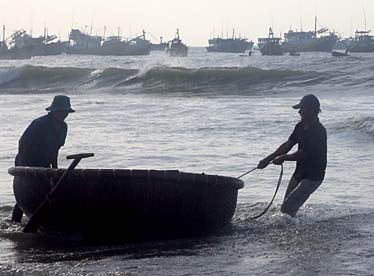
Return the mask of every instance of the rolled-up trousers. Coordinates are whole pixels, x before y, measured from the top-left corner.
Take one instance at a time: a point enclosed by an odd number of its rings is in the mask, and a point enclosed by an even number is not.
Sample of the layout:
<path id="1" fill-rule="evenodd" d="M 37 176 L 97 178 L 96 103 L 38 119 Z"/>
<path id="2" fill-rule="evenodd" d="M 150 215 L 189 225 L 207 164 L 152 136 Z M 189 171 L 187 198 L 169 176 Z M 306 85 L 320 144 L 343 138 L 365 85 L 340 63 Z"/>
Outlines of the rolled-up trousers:
<path id="1" fill-rule="evenodd" d="M 282 212 L 288 214 L 293 217 L 295 217 L 298 210 L 307 200 L 314 191 L 316 191 L 323 181 L 318 181 L 306 179 L 302 179 L 301 181 L 297 181 L 296 178 L 292 177 L 289 182 L 281 209 Z"/>

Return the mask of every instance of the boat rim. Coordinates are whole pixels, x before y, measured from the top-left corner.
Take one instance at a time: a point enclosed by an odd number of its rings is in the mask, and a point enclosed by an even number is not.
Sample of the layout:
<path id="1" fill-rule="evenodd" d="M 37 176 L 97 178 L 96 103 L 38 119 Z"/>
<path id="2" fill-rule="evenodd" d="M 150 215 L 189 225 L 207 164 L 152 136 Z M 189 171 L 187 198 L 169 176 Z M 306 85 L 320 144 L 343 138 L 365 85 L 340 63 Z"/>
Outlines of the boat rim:
<path id="1" fill-rule="evenodd" d="M 99 178 L 120 179 L 132 179 L 136 178 L 141 179 L 141 178 L 157 180 L 163 180 L 178 181 L 183 177 L 191 177 L 193 182 L 197 180 L 202 183 L 229 186 L 239 190 L 244 187 L 244 182 L 238 178 L 226 176 L 206 174 L 204 173 L 194 173 L 184 172 L 177 170 L 157 170 L 135 169 L 74 169 L 67 178 L 95 179 Z M 37 177 L 45 179 L 58 178 L 62 176 L 67 169 L 61 168 L 57 169 L 53 168 L 33 167 L 28 167 L 18 166 L 16 167 L 12 167 L 8 169 L 8 173 L 16 177 Z"/>

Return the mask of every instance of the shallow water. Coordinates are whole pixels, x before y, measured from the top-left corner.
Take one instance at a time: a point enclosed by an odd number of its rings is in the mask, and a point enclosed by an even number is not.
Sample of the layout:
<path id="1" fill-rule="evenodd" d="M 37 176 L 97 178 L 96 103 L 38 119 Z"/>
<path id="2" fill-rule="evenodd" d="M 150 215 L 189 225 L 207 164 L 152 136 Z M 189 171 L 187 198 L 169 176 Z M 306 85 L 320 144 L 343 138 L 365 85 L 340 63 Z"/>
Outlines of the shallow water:
<path id="1" fill-rule="evenodd" d="M 26 62 L 5 61 L 0 64 L 0 101 L 1 105 L 0 174 L 0 275 L 372 275 L 374 255 L 373 236 L 374 232 L 373 191 L 374 117 L 373 113 L 374 55 L 359 55 L 338 59 L 322 53 L 305 54 L 300 57 L 263 57 L 259 55 L 244 57 L 232 54 L 206 54 L 202 48 L 195 48 L 189 57 L 173 59 L 158 53 L 145 57 L 88 57 L 80 56 L 38 57 Z M 263 171 L 257 171 L 244 178 L 246 185 L 239 193 L 237 210 L 230 228 L 206 238 L 160 241 L 137 244 L 98 246 L 68 245 L 21 233 L 21 227 L 8 222 L 14 200 L 11 178 L 6 170 L 13 165 L 18 139 L 31 120 L 42 115 L 55 94 L 69 94 L 76 112 L 68 117 L 69 132 L 65 147 L 60 150 L 60 167 L 67 167 L 66 155 L 79 152 L 94 152 L 96 157 L 83 160 L 79 167 L 109 168 L 178 169 L 182 171 L 237 176 L 254 167 L 259 160 L 288 138 L 300 116 L 290 106 L 298 102 L 303 94 L 314 93 L 320 98 L 323 111 L 319 117 L 328 130 L 328 167 L 324 183 L 300 211 L 296 220 L 278 214 L 288 179 L 294 170 L 293 163 L 286 163 L 282 185 L 273 207 L 266 216 L 257 221 L 249 220 L 251 216 L 262 211 L 273 195 L 280 167 L 272 166 Z"/>

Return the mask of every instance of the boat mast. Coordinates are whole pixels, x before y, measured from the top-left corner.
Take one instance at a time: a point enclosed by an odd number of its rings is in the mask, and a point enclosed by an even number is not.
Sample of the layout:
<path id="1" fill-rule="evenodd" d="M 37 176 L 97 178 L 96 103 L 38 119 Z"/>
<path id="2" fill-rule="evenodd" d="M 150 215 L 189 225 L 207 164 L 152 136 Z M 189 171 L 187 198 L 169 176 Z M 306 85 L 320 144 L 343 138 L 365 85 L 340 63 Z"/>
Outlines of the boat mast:
<path id="1" fill-rule="evenodd" d="M 105 40 L 106 32 L 106 25 L 104 25 L 103 39 L 104 40 Z"/>
<path id="2" fill-rule="evenodd" d="M 93 27 L 93 20 L 92 18 L 91 23 L 89 35 L 87 38 L 86 49 L 90 48 L 89 47 L 89 43 L 91 39 Z"/>
<path id="3" fill-rule="evenodd" d="M 315 24 L 314 28 L 315 26 L 314 31 L 317 36 L 317 16 L 315 16 Z"/>
<path id="4" fill-rule="evenodd" d="M 269 31 L 269 38 L 274 38 L 274 36 L 272 28 L 270 26 Z"/>
<path id="5" fill-rule="evenodd" d="M 5 35 L 6 37 L 5 29 L 5 25 L 3 25 L 3 42 L 5 45 Z"/>
<path id="6" fill-rule="evenodd" d="M 89 35 L 92 36 L 93 24 L 93 20 L 91 20 L 90 32 Z"/>
<path id="7" fill-rule="evenodd" d="M 47 33 L 46 29 L 46 25 L 44 23 L 44 42 L 46 42 Z"/>

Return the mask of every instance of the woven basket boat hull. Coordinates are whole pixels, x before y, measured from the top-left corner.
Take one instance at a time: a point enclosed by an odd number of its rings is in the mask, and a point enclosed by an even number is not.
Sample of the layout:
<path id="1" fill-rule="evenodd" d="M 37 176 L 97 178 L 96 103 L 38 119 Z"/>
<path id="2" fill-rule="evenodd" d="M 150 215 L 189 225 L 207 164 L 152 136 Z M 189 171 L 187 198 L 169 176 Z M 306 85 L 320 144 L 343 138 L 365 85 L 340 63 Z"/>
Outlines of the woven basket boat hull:
<path id="1" fill-rule="evenodd" d="M 243 182 L 235 178 L 202 174 L 185 173 L 177 171 L 90 169 L 76 169 L 62 183 L 58 194 L 51 198 L 48 205 L 48 210 L 39 229 L 71 233 L 79 232 L 86 237 L 95 239 L 106 236 L 117 239 L 132 240 L 177 237 L 195 235 L 216 230 L 230 223 L 236 207 L 238 190 L 243 187 Z M 9 168 L 9 173 L 14 176 L 14 191 L 17 202 L 20 207 L 28 217 L 32 216 L 38 207 L 45 199 L 52 186 L 51 179 L 58 180 L 65 170 L 57 169 L 26 167 Z"/>

